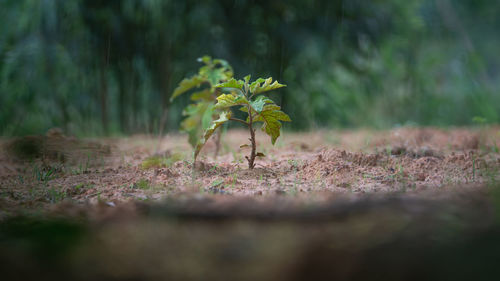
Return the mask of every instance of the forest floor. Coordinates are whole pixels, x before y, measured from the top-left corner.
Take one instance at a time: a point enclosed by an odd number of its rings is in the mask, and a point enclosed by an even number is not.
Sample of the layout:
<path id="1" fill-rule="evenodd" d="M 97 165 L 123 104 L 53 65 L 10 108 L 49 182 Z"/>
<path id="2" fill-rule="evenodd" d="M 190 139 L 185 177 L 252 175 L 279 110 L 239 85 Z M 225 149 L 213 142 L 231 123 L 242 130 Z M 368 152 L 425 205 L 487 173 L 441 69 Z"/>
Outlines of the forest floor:
<path id="1" fill-rule="evenodd" d="M 81 139 L 65 136 L 55 129 L 45 135 L 0 140 L 0 264 L 0 268 L 20 280 L 41 277 L 28 272 L 43 272 L 45 279 L 100 280 L 285 280 L 346 280 L 369 277 L 383 269 L 392 268 L 390 275 L 380 275 L 383 280 L 417 280 L 431 277 L 478 278 L 475 270 L 472 276 L 453 269 L 469 263 L 469 247 L 480 250 L 494 245 L 500 249 L 500 241 L 489 236 L 500 231 L 500 197 L 496 188 L 500 179 L 500 127 L 465 128 L 402 128 L 385 131 L 364 130 L 322 131 L 306 133 L 284 132 L 274 147 L 266 135 L 257 134 L 258 150 L 267 156 L 258 158 L 256 168 L 249 171 L 245 157 L 250 150 L 239 146 L 248 142 L 247 132 L 236 130 L 225 133 L 219 155 L 214 157 L 215 143 L 208 142 L 196 163 L 191 160 L 192 151 L 184 135 L 169 135 L 161 139 L 149 136 L 135 136 L 124 138 Z M 480 263 L 483 273 L 489 274 L 497 267 Z M 432 247 L 434 255 L 431 260 L 426 260 L 425 247 Z M 47 262 L 39 254 L 53 252 L 54 257 Z M 429 267 L 429 263 L 441 263 L 447 261 L 444 265 Z"/>

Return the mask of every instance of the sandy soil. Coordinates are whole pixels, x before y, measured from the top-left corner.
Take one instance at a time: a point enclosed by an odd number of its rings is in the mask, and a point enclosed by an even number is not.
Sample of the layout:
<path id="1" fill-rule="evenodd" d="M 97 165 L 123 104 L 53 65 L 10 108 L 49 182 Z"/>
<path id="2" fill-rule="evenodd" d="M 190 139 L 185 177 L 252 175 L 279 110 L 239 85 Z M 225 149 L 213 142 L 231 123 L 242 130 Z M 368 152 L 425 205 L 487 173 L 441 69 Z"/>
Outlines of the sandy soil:
<path id="1" fill-rule="evenodd" d="M 267 155 L 258 159 L 256 169 L 249 170 L 244 156 L 248 154 L 249 148 L 238 148 L 247 142 L 247 131 L 230 131 L 224 135 L 220 156 L 213 157 L 214 144 L 209 142 L 193 167 L 190 148 L 184 135 L 168 135 L 160 141 L 156 137 L 138 136 L 123 138 L 78 140 L 58 133 L 49 132 L 47 136 L 32 136 L 19 139 L 5 139 L 1 141 L 3 153 L 0 157 L 0 200 L 4 213 L 16 207 L 29 208 L 46 208 L 61 202 L 72 202 L 80 204 L 94 204 L 100 201 L 113 205 L 132 200 L 152 201 L 189 196 L 212 197 L 222 201 L 241 196 L 261 198 L 281 196 L 318 201 L 343 196 L 357 196 L 365 194 L 401 192 L 415 194 L 422 194 L 457 186 L 474 188 L 497 180 L 499 176 L 500 156 L 498 149 L 500 145 L 500 128 L 491 127 L 478 129 L 401 128 L 388 131 L 357 130 L 353 131 L 323 131 L 307 133 L 284 133 L 275 146 L 271 145 L 267 136 L 258 133 L 258 150 Z"/>

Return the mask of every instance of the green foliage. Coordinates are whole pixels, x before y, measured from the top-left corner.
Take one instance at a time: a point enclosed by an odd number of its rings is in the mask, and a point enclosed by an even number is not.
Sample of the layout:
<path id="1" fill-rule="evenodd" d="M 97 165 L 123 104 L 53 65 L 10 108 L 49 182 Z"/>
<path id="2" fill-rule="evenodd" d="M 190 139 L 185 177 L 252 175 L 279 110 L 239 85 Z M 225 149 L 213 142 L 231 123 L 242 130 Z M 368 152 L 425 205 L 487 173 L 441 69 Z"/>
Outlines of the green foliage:
<path id="1" fill-rule="evenodd" d="M 277 139 L 280 135 L 281 121 L 292 122 L 289 116 L 280 110 L 280 107 L 273 104 L 271 105 L 266 105 L 262 111 L 256 115 L 253 121 L 256 122 L 263 122 L 262 130 L 266 132 L 271 138 L 272 144 L 274 145 Z"/>
<path id="2" fill-rule="evenodd" d="M 277 76 L 289 84 L 279 102 L 293 120 L 292 129 L 308 129 L 322 127 L 389 127 L 408 124 L 441 126 L 454 125 L 471 125 L 473 116 L 482 116 L 491 124 L 500 122 L 500 58 L 498 54 L 500 1 L 446 0 L 386 0 L 382 1 L 344 0 L 319 0 L 261 1 L 258 5 L 251 1 L 179 1 L 133 0 L 109 1 L 93 0 L 53 1 L 3 0 L 0 4 L 0 17 L 6 24 L 0 24 L 0 135 L 21 135 L 44 134 L 50 127 L 59 127 L 67 133 L 82 136 L 140 133 L 152 134 L 177 130 L 187 103 L 197 104 L 199 100 L 212 99 L 211 87 L 190 75 L 175 92 L 176 85 L 194 68 L 193 54 L 208 53 L 229 59 L 239 72 L 252 72 L 260 77 Z M 200 72 L 214 85 L 226 74 L 222 60 L 217 70 L 206 68 Z M 211 108 L 201 106 L 192 108 L 198 116 Z M 172 107 L 168 99 L 176 95 L 176 104 Z M 194 119 L 189 126 L 201 123 L 200 119 Z M 209 60 L 205 57 L 200 59 L 204 67 Z M 185 93 L 193 91 L 190 102 Z"/>
<path id="3" fill-rule="evenodd" d="M 196 148 L 202 132 L 208 128 L 213 118 L 217 113 L 214 109 L 214 106 L 218 93 L 216 85 L 229 79 L 232 79 L 233 73 L 232 67 L 224 60 L 220 59 L 213 59 L 207 55 L 197 60 L 205 65 L 199 68 L 198 74 L 186 79 L 182 80 L 172 94 L 171 101 L 179 96 L 192 90 L 194 90 L 191 94 L 191 100 L 196 102 L 189 105 L 184 109 L 183 114 L 186 118 L 181 122 L 181 129 L 189 134 L 189 143 Z"/>
<path id="4" fill-rule="evenodd" d="M 198 75 L 197 75 L 190 78 L 187 78 L 181 81 L 179 85 L 174 91 L 170 100 L 172 101 L 173 99 L 182 94 L 196 87 L 198 87 L 206 81 L 203 79 Z"/>
<path id="5" fill-rule="evenodd" d="M 231 112 L 229 111 L 225 111 L 221 113 L 220 112 L 219 118 L 213 121 L 210 127 L 207 128 L 204 133 L 201 139 L 197 141 L 197 142 L 194 153 L 194 159 L 196 159 L 199 153 L 206 142 L 213 134 L 217 128 L 218 128 L 225 123 L 230 120 L 231 116 Z"/>
<path id="6" fill-rule="evenodd" d="M 198 144 L 195 151 L 195 160 L 203 146 L 217 128 L 230 120 L 237 121 L 246 125 L 250 129 L 251 137 L 252 153 L 248 158 L 250 168 L 254 168 L 254 159 L 258 156 L 263 158 L 264 154 L 260 152 L 256 152 L 255 136 L 253 127 L 256 122 L 262 122 L 262 130 L 271 137 L 271 141 L 273 146 L 280 135 L 280 130 L 282 125 L 280 121 L 291 122 L 290 117 L 281 110 L 280 106 L 276 105 L 272 100 L 264 96 L 255 96 L 269 91 L 281 88 L 286 86 L 275 81 L 273 82 L 271 77 L 266 79 L 259 78 L 250 84 L 250 74 L 242 80 L 236 80 L 232 77 L 229 81 L 216 85 L 215 87 L 230 92 L 217 97 L 216 109 L 225 110 L 212 124 L 205 132 L 203 137 Z M 244 120 L 236 119 L 231 119 L 232 112 L 227 110 L 235 106 L 240 106 L 240 111 L 247 113 L 248 117 Z"/>

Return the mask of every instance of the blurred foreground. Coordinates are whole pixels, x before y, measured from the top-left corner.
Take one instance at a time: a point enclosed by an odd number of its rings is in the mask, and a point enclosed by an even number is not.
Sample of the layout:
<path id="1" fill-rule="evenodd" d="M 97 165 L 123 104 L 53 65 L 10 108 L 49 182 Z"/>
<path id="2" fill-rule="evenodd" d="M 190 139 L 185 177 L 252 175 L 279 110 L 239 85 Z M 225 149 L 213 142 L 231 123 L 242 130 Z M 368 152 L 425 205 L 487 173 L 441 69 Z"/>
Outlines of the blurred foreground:
<path id="1" fill-rule="evenodd" d="M 331 201 L 318 205 L 297 206 L 291 199 L 275 198 L 259 203 L 252 199 L 236 200 L 222 205 L 208 198 L 195 198 L 158 204 L 144 203 L 123 203 L 113 207 L 103 203 L 92 207 L 84 208 L 68 204 L 42 214 L 11 217 L 0 221 L 0 268 L 3 280 L 425 280 L 493 280 L 500 276 L 498 261 L 500 257 L 499 186 L 489 189 L 482 188 L 471 192 L 458 192 L 443 199 L 419 199 L 404 195 L 390 195 L 386 197 Z"/>

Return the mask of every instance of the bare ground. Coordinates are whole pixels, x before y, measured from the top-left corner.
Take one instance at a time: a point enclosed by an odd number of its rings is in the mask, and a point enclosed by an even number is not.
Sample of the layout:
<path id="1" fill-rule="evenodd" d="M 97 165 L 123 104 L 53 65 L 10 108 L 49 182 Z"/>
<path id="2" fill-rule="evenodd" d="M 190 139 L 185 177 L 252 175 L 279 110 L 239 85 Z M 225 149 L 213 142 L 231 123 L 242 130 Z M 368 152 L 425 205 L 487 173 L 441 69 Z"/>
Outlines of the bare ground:
<path id="1" fill-rule="evenodd" d="M 159 142 L 157 138 L 145 136 L 112 139 L 80 140 L 52 132 L 47 135 L 3 140 L 0 165 L 0 271 L 5 280 L 427 280 L 493 280 L 500 275 L 497 264 L 500 257 L 500 195 L 498 186 L 500 162 L 500 127 L 475 129 L 402 128 L 389 131 L 323 131 L 311 133 L 285 133 L 274 147 L 265 135 L 258 135 L 259 149 L 267 156 L 259 159 L 255 170 L 248 170 L 244 156 L 249 152 L 238 147 L 247 140 L 246 131 L 232 131 L 225 134 L 221 154 L 213 158 L 214 143 L 207 144 L 198 162 L 192 164 L 190 148 L 183 135 L 169 135 Z"/>
<path id="2" fill-rule="evenodd" d="M 473 187 L 497 180 L 500 163 L 500 130 L 496 128 L 443 130 L 430 128 L 403 128 L 390 131 L 324 131 L 313 133 L 285 133 L 275 146 L 271 146 L 266 135 L 258 135 L 259 150 L 265 153 L 267 157 L 259 158 L 255 170 L 248 170 L 245 157 L 249 148 L 240 149 L 238 145 L 246 143 L 246 131 L 232 131 L 224 135 L 221 153 L 217 158 L 213 158 L 214 143 L 208 143 L 204 149 L 202 155 L 193 167 L 190 148 L 185 141 L 185 136 L 175 135 L 167 136 L 159 142 L 157 138 L 144 136 L 114 139 L 80 140 L 57 134 L 2 141 L 3 153 L 0 159 L 0 199 L 5 207 L 46 208 L 63 201 L 69 201 L 81 204 L 94 204 L 99 201 L 115 204 L 132 200 L 155 200 L 183 196 L 211 196 L 220 200 L 227 200 L 236 196 L 252 196 L 256 197 L 285 196 L 310 200 L 322 200 L 342 195 L 352 195 L 394 192 L 421 194 L 453 187 Z"/>

